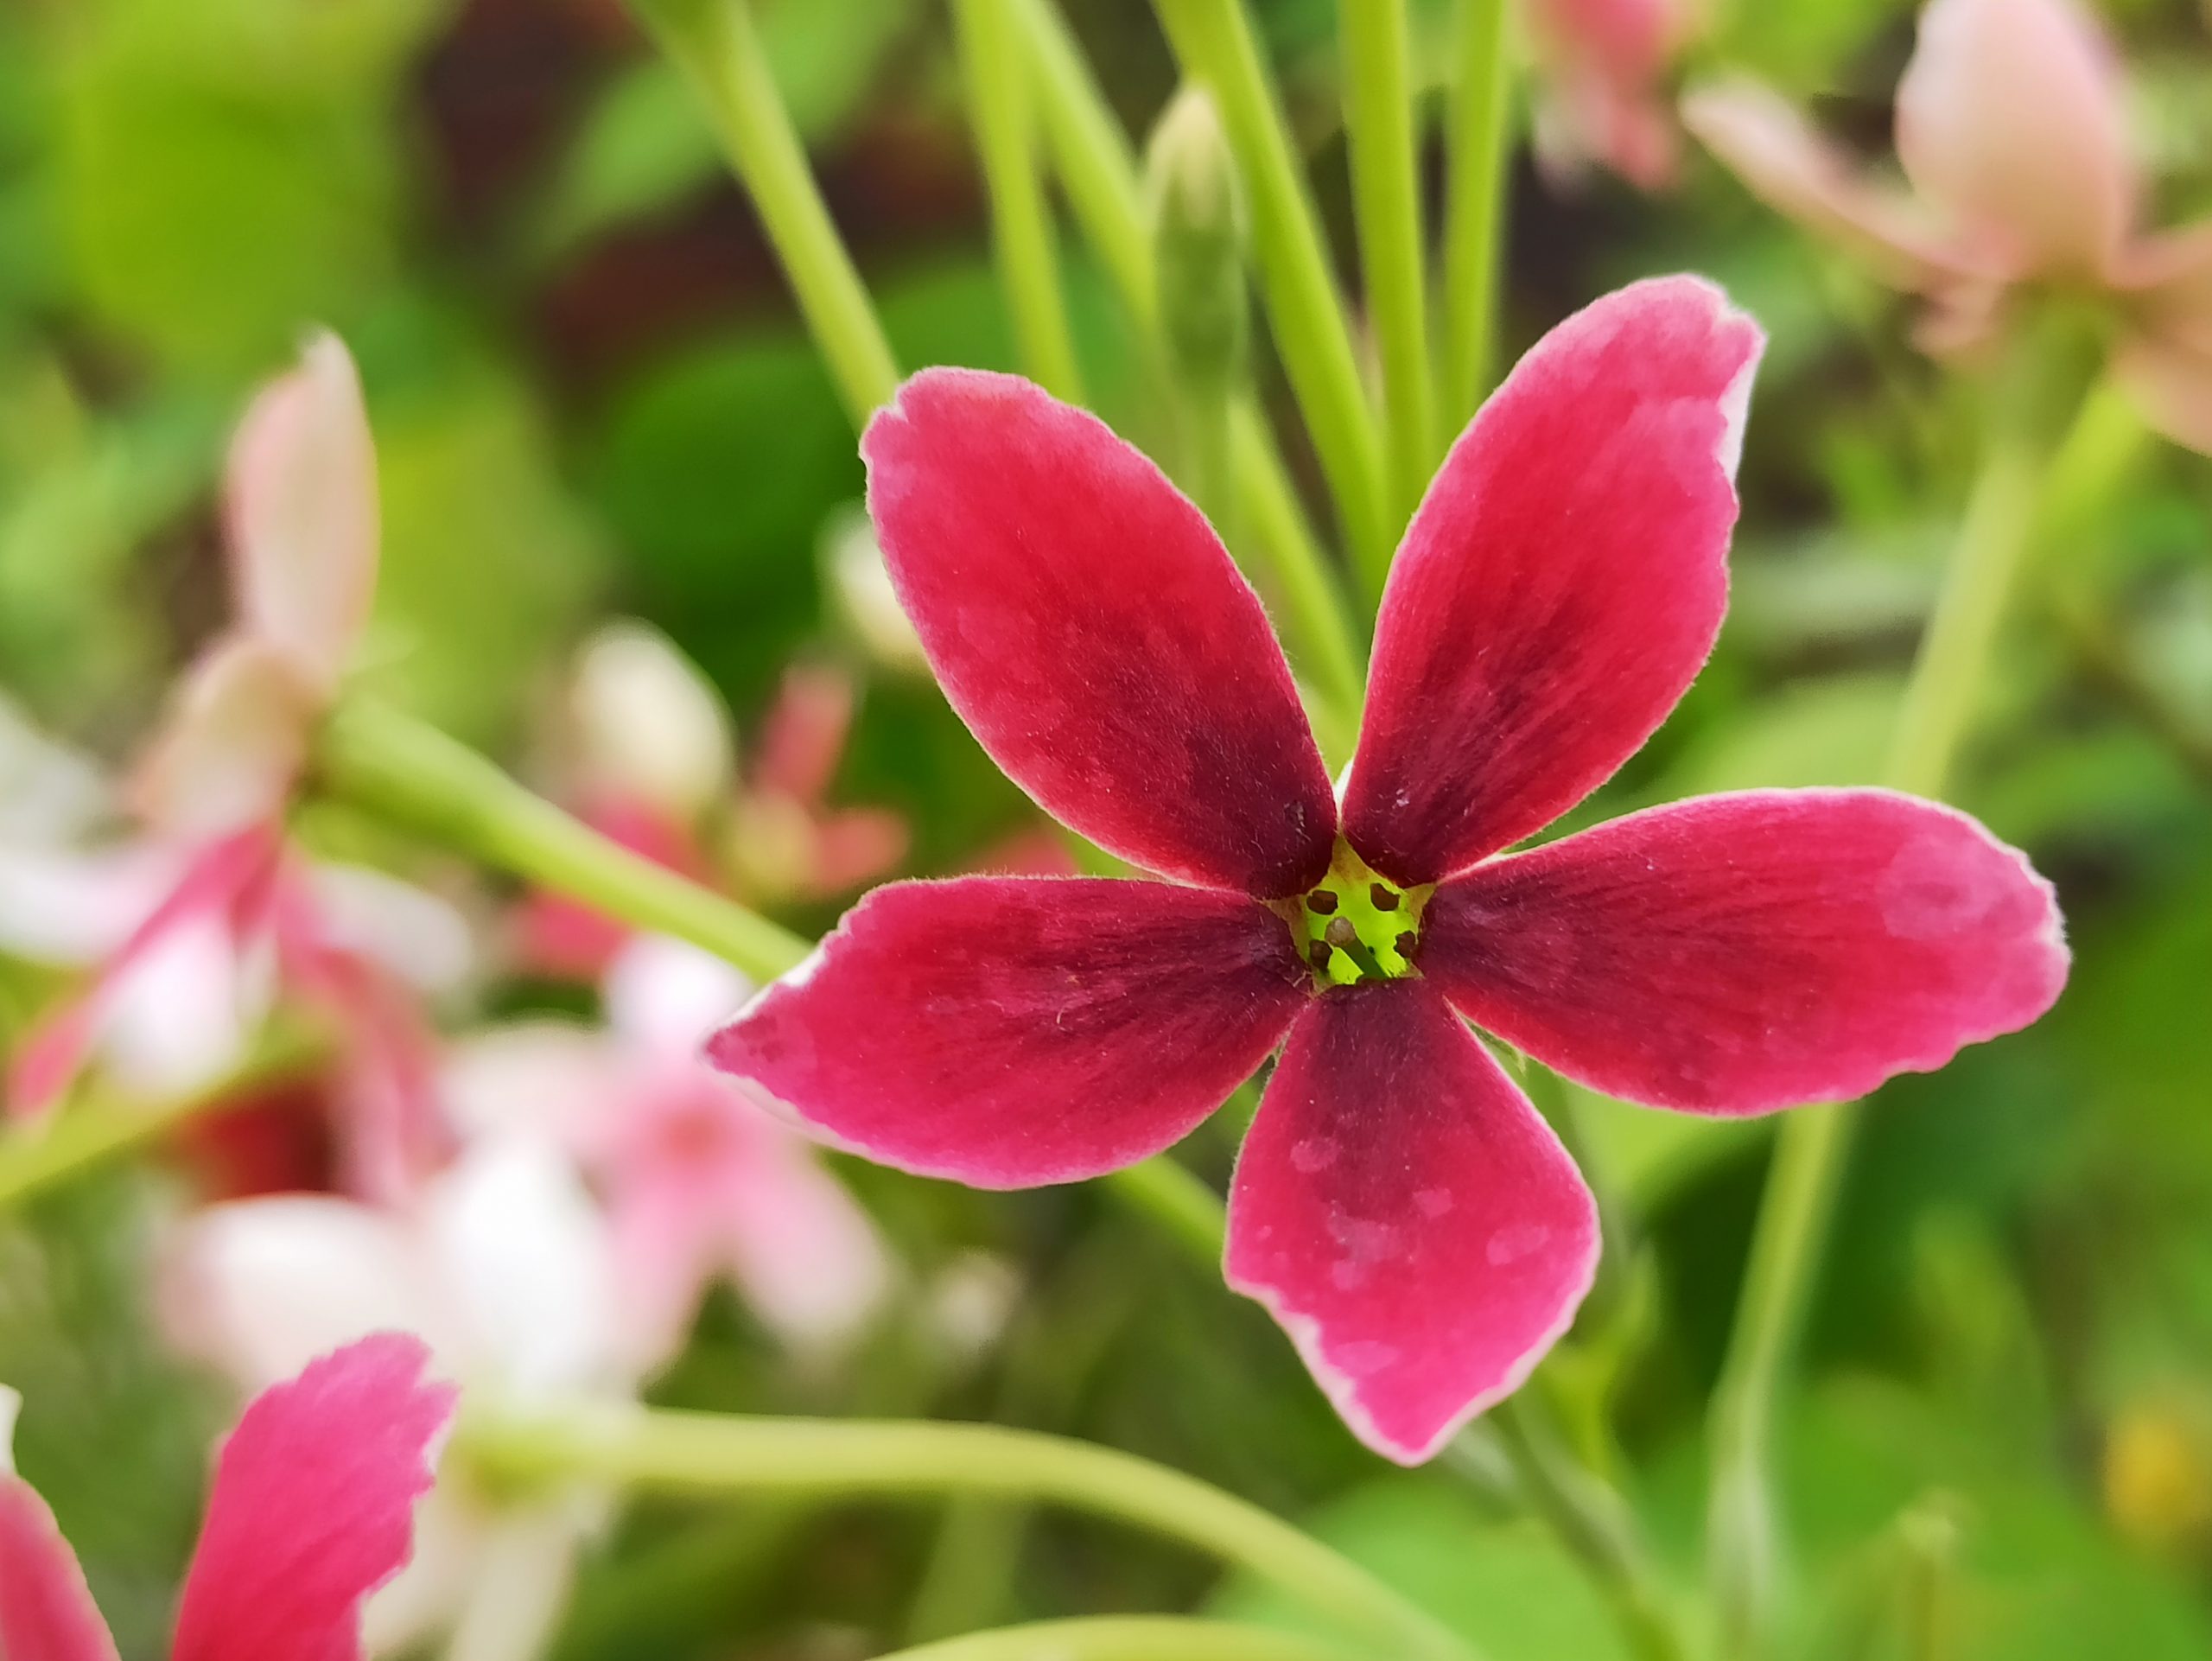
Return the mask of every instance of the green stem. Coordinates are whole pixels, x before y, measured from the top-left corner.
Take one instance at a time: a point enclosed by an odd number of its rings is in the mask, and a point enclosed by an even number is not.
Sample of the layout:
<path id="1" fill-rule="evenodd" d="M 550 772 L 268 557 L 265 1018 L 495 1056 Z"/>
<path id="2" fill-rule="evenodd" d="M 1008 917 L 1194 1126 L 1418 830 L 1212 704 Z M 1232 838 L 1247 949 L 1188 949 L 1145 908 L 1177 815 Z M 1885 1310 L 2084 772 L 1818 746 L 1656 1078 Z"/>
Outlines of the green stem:
<path id="1" fill-rule="evenodd" d="M 1263 1627 L 1180 1617 L 1087 1617 L 1036 1622 L 973 1633 L 899 1651 L 881 1661 L 1341 1661 L 1344 1652 L 1294 1633 Z"/>
<path id="2" fill-rule="evenodd" d="M 1779 1553 L 1770 1446 L 1776 1393 L 1815 1289 L 1823 1242 L 1856 1123 L 1852 1104 L 1800 1109 L 1782 1122 L 1751 1249 L 1734 1327 L 1712 1407 L 1707 1554 L 1725 1643 L 1729 1653 L 1756 1654 L 1772 1599 Z M 2009 428 L 1995 429 L 1902 703 L 1885 782 L 1894 789 L 1941 797 L 1974 714 L 1993 645 L 2031 543 L 2044 459 Z"/>
<path id="3" fill-rule="evenodd" d="M 804 1494 L 823 1498 L 981 1495 L 1060 1503 L 1187 1543 L 1292 1593 L 1318 1613 L 1369 1632 L 1402 1655 L 1465 1658 L 1467 1648 L 1432 1617 L 1360 1567 L 1275 1516 L 1181 1473 L 1126 1454 L 1071 1440 L 988 1425 L 887 1421 L 784 1419 L 595 1405 L 463 1422 L 461 1448 L 495 1480 L 601 1482 L 677 1494 Z"/>
<path id="4" fill-rule="evenodd" d="M 1405 0 L 1338 0 L 1347 137 L 1368 321 L 1380 349 L 1394 524 L 1404 525 L 1417 506 L 1437 458 L 1435 401 L 1426 321 L 1426 256 L 1421 220 Z"/>
<path id="5" fill-rule="evenodd" d="M 1379 595 L 1395 543 L 1387 503 L 1382 446 L 1362 381 L 1337 283 L 1274 86 L 1239 0 L 1155 0 L 1155 8 L 1185 73 L 1213 93 L 1249 191 L 1256 264 L 1274 338 L 1331 488 L 1356 565 Z"/>
<path id="6" fill-rule="evenodd" d="M 1156 343 L 1160 325 L 1152 255 L 1136 162 L 1095 80 L 1049 0 L 1013 0 L 1015 19 L 1031 53 L 1045 134 L 1074 215 L 1131 315 Z M 1231 404 L 1229 446 L 1242 523 L 1267 566 L 1294 657 L 1328 708 L 1323 718 L 1348 733 L 1356 726 L 1363 694 L 1363 655 L 1341 586 L 1316 540 L 1265 422 L 1249 398 L 1240 397 Z"/>
<path id="7" fill-rule="evenodd" d="M 1165 1154 L 1102 1178 L 1133 1211 L 1140 1212 L 1211 1272 L 1219 1271 L 1226 1238 L 1225 1212 L 1222 1200 L 1203 1180 Z"/>
<path id="8" fill-rule="evenodd" d="M 1633 1654 L 1645 1661 L 1687 1661 L 1690 1650 L 1670 1610 L 1628 1506 L 1617 1492 L 1579 1462 L 1537 1409 L 1516 1396 L 1495 1406 L 1489 1415 L 1527 1501 L 1583 1566 L 1605 1597 Z"/>
<path id="9" fill-rule="evenodd" d="M 1084 393 L 1055 254 L 1050 210 L 1038 169 L 1030 74 L 1013 11 L 1014 0 L 956 0 L 953 8 L 977 148 L 991 203 L 994 245 L 1002 284 L 1008 298 L 1022 360 L 1028 373 L 1061 399 L 1081 404 Z"/>
<path id="10" fill-rule="evenodd" d="M 1459 0 L 1457 61 L 1447 113 L 1448 172 L 1444 234 L 1442 415 L 1452 431 L 1470 419 L 1488 390 L 1493 370 L 1496 315 L 1499 295 L 1499 260 L 1510 156 L 1509 118 L 1513 69 L 1508 45 L 1508 0 Z"/>
<path id="11" fill-rule="evenodd" d="M 758 981 L 771 980 L 801 963 L 810 949 L 806 941 L 740 905 L 617 844 L 534 794 L 484 757 L 391 707 L 359 701 L 346 703 L 326 722 L 315 757 L 317 784 L 328 794 L 501 869 L 561 892 L 640 927 L 690 941 L 722 958 Z"/>
<path id="12" fill-rule="evenodd" d="M 1243 545 L 1241 511 L 1232 461 L 1235 399 L 1222 388 L 1186 384 L 1176 389 L 1178 430 L 1182 439 L 1183 482 L 1186 492 L 1206 516 L 1224 542 L 1233 549 Z"/>
<path id="13" fill-rule="evenodd" d="M 16 1127 L 0 1136 L 0 1212 L 117 1155 L 140 1148 L 215 1108 L 237 1103 L 243 1095 L 304 1072 L 328 1055 L 327 1038 L 303 1027 L 272 1029 L 243 1065 L 202 1085 L 159 1101 L 99 1093 L 61 1107 L 49 1118 Z"/>
<path id="14" fill-rule="evenodd" d="M 893 397 L 899 378 L 896 360 L 868 296 L 823 201 L 753 25 L 746 0 L 632 0 L 639 18 L 701 97 L 730 163 L 746 188 L 778 252 L 801 308 L 856 427 Z"/>

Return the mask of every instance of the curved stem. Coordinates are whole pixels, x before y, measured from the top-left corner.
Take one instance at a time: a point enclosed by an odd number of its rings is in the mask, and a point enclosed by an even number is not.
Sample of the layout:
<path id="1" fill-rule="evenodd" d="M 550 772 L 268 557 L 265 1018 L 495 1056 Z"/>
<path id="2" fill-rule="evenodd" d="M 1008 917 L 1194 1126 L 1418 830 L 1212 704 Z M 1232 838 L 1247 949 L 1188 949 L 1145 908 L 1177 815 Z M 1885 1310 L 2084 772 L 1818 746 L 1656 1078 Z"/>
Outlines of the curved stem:
<path id="1" fill-rule="evenodd" d="M 315 782 L 327 793 L 498 868 L 565 894 L 637 926 L 689 941 L 726 959 L 756 980 L 771 980 L 801 963 L 810 950 L 808 942 L 734 902 L 619 845 L 534 794 L 480 754 L 395 709 L 363 701 L 344 703 L 325 724 L 315 755 Z"/>
<path id="2" fill-rule="evenodd" d="M 1454 432 L 1471 418 L 1488 390 L 1492 370 L 1499 260 L 1510 154 L 1508 118 L 1511 99 L 1512 67 L 1508 47 L 1508 0 L 1459 0 L 1457 62 L 1447 115 L 1448 177 L 1444 231 L 1442 415 L 1445 426 Z"/>
<path id="3" fill-rule="evenodd" d="M 1426 259 L 1416 163 L 1416 145 L 1405 0 L 1338 0 L 1347 137 L 1368 321 L 1376 338 L 1382 369 L 1393 524 L 1402 525 L 1418 505 L 1436 459 L 1435 403 L 1426 323 Z"/>
<path id="4" fill-rule="evenodd" d="M 1130 315 L 1155 341 L 1160 323 L 1149 239 L 1135 157 L 1050 0 L 1012 0 L 1014 20 L 1027 46 L 1036 77 L 1042 126 L 1074 215 Z M 1265 563 L 1295 659 L 1329 706 L 1325 718 L 1348 734 L 1356 725 L 1364 690 L 1359 637 L 1337 576 L 1317 542 L 1265 421 L 1249 397 L 1238 397 L 1230 409 L 1230 462 L 1243 527 Z"/>
<path id="5" fill-rule="evenodd" d="M 1218 1272 L 1225 1247 L 1226 1221 L 1223 1200 L 1203 1180 L 1168 1155 L 1163 1155 L 1110 1174 L 1102 1179 L 1121 1199 L 1212 1272 Z"/>
<path id="6" fill-rule="evenodd" d="M 1687 1661 L 1690 1650 L 1665 1600 L 1632 1514 L 1618 1492 L 1576 1460 L 1538 1411 L 1517 1396 L 1499 1403 L 1489 1415 L 1523 1493 L 1532 1507 L 1586 1569 L 1605 1597 L 1632 1652 L 1644 1661 Z"/>
<path id="7" fill-rule="evenodd" d="M 1782 1122 L 1752 1240 L 1737 1315 L 1711 1410 L 1707 1555 L 1726 1648 L 1732 1654 L 1756 1653 L 1771 1598 L 1780 1552 L 1770 1447 L 1774 1399 L 1816 1285 L 1821 1248 L 1856 1124 L 1853 1104 L 1801 1109 Z M 1941 796 L 1974 714 L 1991 652 L 2031 544 L 2044 458 L 2010 430 L 1993 431 L 1957 544 L 1906 689 L 1885 781 L 1891 788 Z"/>
<path id="8" fill-rule="evenodd" d="M 980 1424 L 772 1418 L 654 1410 L 620 1406 L 576 1406 L 560 1412 L 464 1420 L 460 1444 L 494 1480 L 605 1482 L 678 1494 L 780 1493 L 840 1498 L 969 1494 L 1058 1502 L 1192 1544 L 1279 1587 L 1313 1610 L 1385 1641 L 1402 1655 L 1465 1658 L 1468 1649 L 1431 1616 L 1351 1561 L 1277 1517 L 1181 1473 L 1121 1452 L 1053 1436 Z"/>
<path id="9" fill-rule="evenodd" d="M 118 1155 L 142 1147 L 206 1112 L 238 1100 L 241 1094 L 276 1083 L 311 1069 L 329 1053 L 326 1037 L 310 1028 L 272 1029 L 243 1065 L 200 1086 L 158 1101 L 101 1094 L 63 1106 L 49 1118 L 13 1127 L 0 1135 L 0 1212 Z"/>
<path id="10" fill-rule="evenodd" d="M 1059 398 L 1081 404 L 1084 393 L 1056 258 L 1051 214 L 1037 167 L 1029 72 L 1011 10 L 1013 0 L 956 0 L 953 8 L 976 145 L 991 203 L 994 247 L 1002 286 L 1009 302 L 1023 364 L 1031 375 Z"/>
<path id="11" fill-rule="evenodd" d="M 1344 1652 L 1294 1633 L 1262 1627 L 1185 1617 L 1081 1617 L 1036 1622 L 971 1633 L 895 1651 L 881 1661 L 1341 1661 Z"/>
<path id="12" fill-rule="evenodd" d="M 891 398 L 899 379 L 896 360 L 869 298 L 822 199 L 747 12 L 747 0 L 631 0 L 641 21 L 702 98 L 727 156 L 753 201 L 856 427 Z"/>
<path id="13" fill-rule="evenodd" d="M 1377 595 L 1389 569 L 1394 542 L 1387 505 L 1382 442 L 1362 382 L 1335 276 L 1286 125 L 1274 87 L 1239 0 L 1155 0 L 1155 8 L 1185 73 L 1211 91 L 1243 173 L 1252 207 L 1255 255 L 1275 340 L 1338 506 L 1355 564 Z"/>

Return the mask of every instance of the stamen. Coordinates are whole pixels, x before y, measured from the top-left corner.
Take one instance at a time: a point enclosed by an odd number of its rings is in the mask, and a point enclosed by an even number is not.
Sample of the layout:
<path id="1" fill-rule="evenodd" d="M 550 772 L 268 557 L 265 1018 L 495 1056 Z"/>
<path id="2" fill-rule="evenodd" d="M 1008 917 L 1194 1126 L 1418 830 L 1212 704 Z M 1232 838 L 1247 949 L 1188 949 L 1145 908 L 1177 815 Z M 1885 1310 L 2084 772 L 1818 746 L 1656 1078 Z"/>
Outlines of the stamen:
<path id="1" fill-rule="evenodd" d="M 1397 909 L 1401 902 L 1401 895 L 1397 891 L 1379 881 L 1370 884 L 1370 895 L 1371 902 L 1376 909 L 1387 912 Z"/>
<path id="2" fill-rule="evenodd" d="M 1325 940 L 1309 941 L 1307 955 L 1309 964 L 1317 972 L 1325 975 L 1329 971 L 1333 948 Z"/>
<path id="3" fill-rule="evenodd" d="M 1324 933 L 1327 944 L 1345 953 L 1359 969 L 1363 976 L 1370 979 L 1388 978 L 1373 953 L 1361 939 L 1350 919 L 1338 916 L 1331 921 Z"/>
<path id="4" fill-rule="evenodd" d="M 1319 914 L 1326 915 L 1333 913 L 1338 910 L 1339 901 L 1337 894 L 1328 889 L 1316 889 L 1306 895 L 1305 902 L 1308 909 Z"/>
<path id="5" fill-rule="evenodd" d="M 1408 932 L 1399 935 L 1395 943 L 1397 951 L 1401 958 L 1409 964 L 1413 961 L 1414 954 L 1419 944 L 1418 932 Z"/>

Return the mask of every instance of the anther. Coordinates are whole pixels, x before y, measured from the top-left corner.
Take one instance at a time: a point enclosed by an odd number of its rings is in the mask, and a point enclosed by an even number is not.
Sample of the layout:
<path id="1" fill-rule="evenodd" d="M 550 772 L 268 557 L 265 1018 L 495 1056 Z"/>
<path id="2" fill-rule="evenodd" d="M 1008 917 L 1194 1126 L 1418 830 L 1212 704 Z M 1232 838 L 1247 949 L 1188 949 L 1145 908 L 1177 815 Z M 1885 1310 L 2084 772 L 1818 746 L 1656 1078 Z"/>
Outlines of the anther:
<path id="1" fill-rule="evenodd" d="M 1400 893 L 1378 881 L 1370 884 L 1370 897 L 1374 907 L 1380 911 L 1393 911 L 1398 907 L 1401 901 Z"/>
<path id="2" fill-rule="evenodd" d="M 1337 912 L 1338 905 L 1338 896 L 1335 892 L 1326 889 L 1317 889 L 1306 894 L 1305 902 L 1307 908 L 1319 914 L 1326 915 Z"/>
<path id="3" fill-rule="evenodd" d="M 1309 943 L 1307 953 L 1309 964 L 1316 971 L 1325 974 L 1329 971 L 1333 949 L 1325 940 L 1313 940 Z"/>
<path id="4" fill-rule="evenodd" d="M 1395 943 L 1397 951 L 1401 958 L 1410 964 L 1414 953 L 1419 944 L 1418 932 L 1408 932 L 1399 935 Z"/>

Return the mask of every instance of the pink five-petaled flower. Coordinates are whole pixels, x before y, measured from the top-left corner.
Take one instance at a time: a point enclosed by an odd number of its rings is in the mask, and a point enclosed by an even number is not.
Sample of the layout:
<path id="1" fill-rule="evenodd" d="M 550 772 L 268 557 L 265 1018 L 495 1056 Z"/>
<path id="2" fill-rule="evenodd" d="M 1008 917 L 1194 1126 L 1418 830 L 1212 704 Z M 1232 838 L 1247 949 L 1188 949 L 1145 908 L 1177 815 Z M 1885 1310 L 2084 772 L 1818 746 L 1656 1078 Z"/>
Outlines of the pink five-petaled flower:
<path id="1" fill-rule="evenodd" d="M 1950 809 L 1882 791 L 1757 792 L 1660 807 L 1516 855 L 1503 852 L 1585 798 L 1656 729 L 1708 655 L 1723 614 L 1734 468 L 1760 334 L 1705 282 L 1675 277 L 1619 290 L 1563 323 L 1527 355 L 1452 450 L 1406 536 L 1382 601 L 1363 728 L 1338 804 L 1258 601 L 1194 507 L 1104 425 L 1015 379 L 944 369 L 918 375 L 866 435 L 871 505 L 893 577 L 954 706 L 1004 769 L 1062 822 L 1169 881 L 970 879 L 888 885 L 864 899 L 808 964 L 766 992 L 711 1042 L 709 1054 L 835 1139 L 885 1162 L 995 1188 L 1084 1179 L 1160 1151 L 1185 1135 L 1287 1037 L 1239 1161 L 1230 1203 L 1227 1278 L 1274 1312 L 1357 1433 L 1383 1454 L 1411 1463 L 1520 1381 L 1573 1318 L 1599 1248 L 1592 1200 L 1555 1136 L 1461 1016 L 1599 1091 L 1682 1110 L 1736 1115 L 1854 1093 L 2035 1019 L 2056 997 L 2068 963 L 2051 894 L 2018 855 Z"/>
<path id="2" fill-rule="evenodd" d="M 174 1661 L 346 1661 L 360 1656 L 359 1612 L 363 1600 L 408 1560 L 414 1504 L 431 1486 L 429 1450 L 452 1416 L 454 1391 L 420 1382 L 428 1353 L 415 1340 L 388 1334 L 366 1339 L 314 1362 L 296 1378 L 264 1391 L 248 1407 L 221 1452 L 197 1550 L 183 1588 L 171 1654 Z M 117 1647 L 88 1591 L 82 1571 L 40 1496 L 8 1469 L 6 1424 L 0 1422 L 0 1653 L 11 1661 L 115 1661 Z"/>
<path id="3" fill-rule="evenodd" d="M 1748 80 L 1700 90 L 1684 101 L 1685 124 L 1768 204 L 1864 256 L 1886 281 L 1927 295 L 1936 306 L 1923 340 L 1938 353 L 1971 349 L 1997 331 L 2013 291 L 2031 283 L 2103 293 L 2124 317 L 2115 366 L 2147 417 L 2176 442 L 2212 454 L 2212 220 L 2170 232 L 2142 232 L 2137 220 L 2145 188 L 2129 140 L 2121 60 L 2093 17 L 2071 0 L 1932 0 L 1921 15 L 1916 50 L 1897 91 L 1894 138 L 1911 196 L 1866 179 L 1774 92 Z"/>

